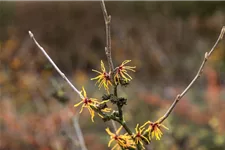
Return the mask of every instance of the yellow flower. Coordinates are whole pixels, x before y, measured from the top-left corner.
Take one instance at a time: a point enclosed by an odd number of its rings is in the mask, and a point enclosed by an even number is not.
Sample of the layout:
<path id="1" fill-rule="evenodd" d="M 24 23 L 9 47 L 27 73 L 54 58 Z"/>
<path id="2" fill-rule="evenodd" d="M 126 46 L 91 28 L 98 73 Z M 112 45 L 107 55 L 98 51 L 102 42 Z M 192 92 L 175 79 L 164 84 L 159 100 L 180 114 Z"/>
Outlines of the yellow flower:
<path id="1" fill-rule="evenodd" d="M 95 111 L 91 108 L 93 107 L 97 109 L 97 107 L 98 105 L 106 102 L 107 101 L 103 101 L 101 102 L 97 101 L 97 99 L 92 98 L 88 98 L 85 90 L 83 86 L 82 89 L 81 93 L 83 92 L 83 95 L 81 94 L 81 99 L 83 100 L 73 106 L 76 107 L 82 104 L 82 106 L 80 112 L 80 114 L 83 110 L 83 108 L 87 108 L 89 110 L 91 117 L 92 122 L 94 122 Z M 107 107 L 107 112 L 109 111 Z M 104 110 L 103 108 L 102 112 Z"/>
<path id="2" fill-rule="evenodd" d="M 126 60 L 122 62 L 122 64 L 118 67 L 117 68 L 115 76 L 114 75 L 114 80 L 116 83 L 119 82 L 119 78 L 123 78 L 125 81 L 129 81 L 133 78 L 127 73 L 127 69 L 128 70 L 135 72 L 134 68 L 137 68 L 134 66 L 126 66 L 124 65 L 128 63 L 132 60 Z"/>
<path id="3" fill-rule="evenodd" d="M 148 131 L 149 135 L 148 134 L 150 140 L 152 136 L 153 139 L 155 136 L 156 140 L 160 140 L 160 138 L 161 138 L 163 134 L 161 130 L 161 126 L 162 127 L 168 130 L 169 130 L 167 127 L 159 123 L 159 121 L 154 122 L 148 121 L 144 124 L 144 125 L 140 127 L 141 129 L 148 124 L 149 125 L 146 131 L 144 132 L 147 133 Z"/>
<path id="4" fill-rule="evenodd" d="M 117 149 L 118 150 L 122 149 L 121 148 L 121 147 L 126 148 L 130 147 L 135 148 L 134 143 L 129 135 L 127 135 L 127 133 L 123 135 L 119 135 L 120 130 L 121 132 L 122 127 L 122 125 L 116 132 L 115 134 L 110 131 L 108 127 L 106 130 L 106 131 L 110 136 L 111 139 L 108 144 L 108 147 L 110 147 L 110 146 L 113 141 L 116 141 L 116 143 L 111 150 Z"/>
<path id="5" fill-rule="evenodd" d="M 122 148 L 126 149 L 130 149 L 131 148 L 136 149 L 136 147 L 134 142 L 130 136 L 126 133 L 124 136 L 126 136 L 126 138 L 124 138 L 125 143 L 124 141 L 125 146 Z"/>
<path id="6" fill-rule="evenodd" d="M 143 132 L 144 128 L 139 128 L 139 124 L 138 123 L 135 129 L 135 133 L 136 132 L 134 135 L 136 145 L 137 144 L 139 144 L 140 143 L 142 147 L 142 149 L 146 149 L 144 147 L 143 140 L 147 141 L 149 144 L 149 140 L 144 136 L 142 132 Z"/>
<path id="7" fill-rule="evenodd" d="M 104 66 L 104 64 L 101 60 L 101 68 L 102 72 L 92 69 L 92 71 L 93 71 L 99 74 L 97 77 L 93 78 L 90 79 L 93 80 L 97 80 L 96 85 L 98 82 L 99 86 L 98 84 L 99 90 L 103 85 L 105 89 L 109 94 L 109 85 L 113 86 L 112 85 L 112 84 L 110 80 L 110 73 L 107 73 Z"/>
<path id="8" fill-rule="evenodd" d="M 103 108 L 105 109 L 101 109 L 101 111 L 107 113 L 111 111 L 111 108 Z M 102 115 L 98 113 L 98 115 L 102 118 L 104 118 L 104 116 L 102 116 Z M 110 101 L 108 100 L 104 101 L 102 102 L 105 102 Z"/>

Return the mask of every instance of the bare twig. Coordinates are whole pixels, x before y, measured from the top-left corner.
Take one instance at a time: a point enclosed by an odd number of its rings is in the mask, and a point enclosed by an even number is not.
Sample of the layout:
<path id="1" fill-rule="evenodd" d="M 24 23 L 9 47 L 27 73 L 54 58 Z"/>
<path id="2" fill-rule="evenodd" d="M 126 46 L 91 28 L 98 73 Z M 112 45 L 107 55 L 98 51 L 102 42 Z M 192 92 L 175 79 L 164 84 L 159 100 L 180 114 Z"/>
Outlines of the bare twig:
<path id="1" fill-rule="evenodd" d="M 108 15 L 105 5 L 104 1 L 102 0 L 101 3 L 101 7 L 103 12 L 105 24 L 106 30 L 106 45 L 105 50 L 107 58 L 110 71 L 113 72 L 114 68 L 111 55 L 111 33 L 110 29 L 111 17 L 112 16 Z"/>
<path id="2" fill-rule="evenodd" d="M 62 78 L 66 80 L 66 81 L 75 92 L 82 98 L 84 98 L 82 94 L 77 89 L 70 81 L 65 75 L 65 74 L 61 72 L 61 71 L 57 66 L 46 52 L 43 47 L 40 46 L 40 45 L 36 40 L 32 32 L 30 30 L 29 33 L 30 36 L 33 40 L 37 46 L 39 48 L 49 61 L 54 67 L 61 76 Z"/>
<path id="3" fill-rule="evenodd" d="M 32 32 L 30 30 L 29 33 L 30 36 L 33 40 L 37 46 L 42 52 L 54 67 L 57 71 L 62 77 L 62 78 L 66 80 L 66 81 L 71 87 L 82 99 L 84 98 L 82 94 L 77 89 L 70 81 L 65 75 L 65 74 L 61 72 L 61 71 L 46 52 L 43 47 L 41 47 L 39 43 L 36 40 Z M 87 149 L 84 142 L 83 135 L 81 131 L 80 127 L 78 123 L 78 118 L 76 115 L 74 118 L 73 116 L 73 121 L 74 127 L 76 131 L 80 144 L 81 149 L 83 150 L 87 150 Z"/>
<path id="4" fill-rule="evenodd" d="M 196 75 L 190 83 L 184 90 L 182 93 L 177 95 L 174 101 L 170 107 L 167 111 L 160 119 L 158 122 L 161 123 L 169 116 L 175 107 L 176 105 L 179 101 L 188 91 L 196 81 L 201 75 L 203 71 L 204 66 L 208 59 L 211 55 L 213 51 L 214 51 L 216 47 L 222 39 L 225 32 L 225 27 L 224 25 L 219 36 L 217 40 L 214 45 L 210 51 L 205 53 L 203 62 L 202 63 Z"/>
<path id="5" fill-rule="evenodd" d="M 87 150 L 84 140 L 83 135 L 80 128 L 79 123 L 79 117 L 80 116 L 77 115 L 73 116 L 72 120 L 73 118 L 73 124 L 78 138 L 81 149 L 82 150 Z"/>
<path id="6" fill-rule="evenodd" d="M 102 0 L 101 3 L 101 7 L 103 12 L 105 24 L 106 32 L 106 45 L 105 50 L 107 58 L 110 71 L 111 75 L 111 80 L 113 80 L 113 78 L 112 77 L 116 70 L 116 68 L 114 71 L 114 68 L 111 55 L 111 33 L 110 29 L 111 17 L 112 16 L 108 15 L 105 5 L 104 0 Z M 123 115 L 122 107 L 118 105 L 117 104 L 119 115 L 119 119 L 115 118 L 112 119 L 112 122 L 115 132 L 117 129 L 116 125 L 114 121 L 115 121 L 121 124 L 123 127 L 128 133 L 128 134 L 132 136 L 132 132 L 128 127 L 124 120 Z M 118 97 L 117 94 L 117 86 L 116 84 L 112 84 L 114 85 L 114 96 Z M 138 145 L 137 143 L 137 149 L 140 150 L 141 148 L 140 142 Z M 124 148 L 122 147 L 121 147 L 122 149 Z M 133 139 L 135 142 L 134 138 Z"/>
<path id="7" fill-rule="evenodd" d="M 110 27 L 111 27 L 110 25 L 111 21 L 111 17 L 112 16 L 108 15 L 104 1 L 104 0 L 101 1 L 101 6 L 104 18 L 106 31 L 106 43 L 105 52 L 107 57 L 109 68 L 111 73 L 113 73 L 114 69 L 114 68 L 111 55 L 111 32 Z M 117 127 L 114 121 L 115 120 L 111 120 L 114 130 L 117 131 Z"/>
<path id="8" fill-rule="evenodd" d="M 115 121 L 111 120 L 115 133 L 117 131 L 117 127 L 115 123 Z"/>

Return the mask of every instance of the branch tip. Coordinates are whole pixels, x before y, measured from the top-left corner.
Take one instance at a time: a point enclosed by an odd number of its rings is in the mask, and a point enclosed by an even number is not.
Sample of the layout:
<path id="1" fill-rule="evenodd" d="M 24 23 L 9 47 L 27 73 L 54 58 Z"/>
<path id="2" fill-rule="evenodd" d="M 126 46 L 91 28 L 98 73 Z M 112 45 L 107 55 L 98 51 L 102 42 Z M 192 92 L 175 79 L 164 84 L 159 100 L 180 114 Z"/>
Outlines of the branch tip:
<path id="1" fill-rule="evenodd" d="M 221 36 L 220 39 L 222 39 L 225 33 L 225 27 L 224 25 L 221 32 Z"/>
<path id="2" fill-rule="evenodd" d="M 108 15 L 106 7 L 104 1 L 102 0 L 101 2 L 101 6 L 104 18 L 105 25 L 106 37 L 106 46 L 105 50 L 108 62 L 108 64 L 111 72 L 112 71 L 114 70 L 114 68 L 111 55 L 111 34 L 110 27 L 111 17 L 112 16 Z"/>
<path id="3" fill-rule="evenodd" d="M 28 31 L 30 37 L 33 38 L 33 33 L 30 31 Z"/>
<path id="4" fill-rule="evenodd" d="M 183 91 L 182 93 L 177 95 L 177 96 L 169 108 L 166 112 L 161 118 L 160 124 L 161 123 L 170 115 L 172 111 L 175 107 L 178 102 L 187 92 L 193 85 L 196 81 L 201 75 L 202 73 L 206 62 L 219 43 L 222 39 L 224 34 L 225 34 L 225 26 L 223 26 L 217 40 L 210 51 L 205 53 L 203 62 L 202 63 L 197 73 L 190 83 L 188 85 Z"/>
<path id="5" fill-rule="evenodd" d="M 42 47 L 41 46 L 36 40 L 32 32 L 30 31 L 28 31 L 29 34 L 32 39 L 36 45 L 41 51 L 53 66 L 55 69 L 64 80 L 65 78 L 65 80 L 76 93 L 83 99 L 83 96 L 79 90 L 77 90 L 77 89 L 65 75 L 58 67 L 51 58 L 46 52 L 44 48 Z"/>

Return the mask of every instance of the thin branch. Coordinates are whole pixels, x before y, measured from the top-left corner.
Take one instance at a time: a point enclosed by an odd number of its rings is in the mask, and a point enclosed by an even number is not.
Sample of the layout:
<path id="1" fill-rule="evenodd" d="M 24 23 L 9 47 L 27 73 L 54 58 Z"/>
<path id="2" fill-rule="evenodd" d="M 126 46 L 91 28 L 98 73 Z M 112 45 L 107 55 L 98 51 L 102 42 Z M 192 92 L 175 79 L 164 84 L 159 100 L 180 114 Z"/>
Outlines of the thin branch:
<path id="1" fill-rule="evenodd" d="M 158 122 L 161 123 L 169 116 L 175 107 L 176 105 L 179 101 L 188 91 L 196 81 L 201 75 L 203 71 L 203 69 L 208 59 L 211 55 L 217 46 L 223 38 L 223 36 L 225 32 L 225 27 L 224 25 L 219 36 L 217 40 L 214 45 L 210 51 L 205 53 L 203 62 L 202 63 L 196 75 L 192 81 L 190 83 L 184 90 L 182 93 L 177 95 L 174 101 L 170 107 L 167 111 L 163 116 L 163 117 L 160 118 Z"/>
<path id="2" fill-rule="evenodd" d="M 108 15 L 105 5 L 104 0 L 102 0 L 101 3 L 101 7 L 103 12 L 105 24 L 106 30 L 106 45 L 105 50 L 108 62 L 108 63 L 110 70 L 111 75 L 113 75 L 115 72 L 112 60 L 111 53 L 111 33 L 110 29 L 111 17 L 112 16 Z M 116 126 L 113 120 L 116 121 L 121 124 L 126 131 L 127 131 L 130 136 L 132 136 L 132 132 L 131 131 L 128 127 L 124 120 L 123 116 L 122 107 L 118 105 L 117 105 L 119 113 L 119 119 L 115 118 L 111 118 L 115 130 L 116 128 Z M 114 96 L 118 97 L 117 96 L 117 85 L 114 84 Z M 137 144 L 137 149 L 139 150 L 141 149 L 140 144 Z M 110 79 L 113 80 L 113 78 Z"/>
<path id="3" fill-rule="evenodd" d="M 114 131 L 116 132 L 117 131 L 117 127 L 115 123 L 115 121 L 111 120 L 113 127 Z"/>
<path id="4" fill-rule="evenodd" d="M 57 66 L 46 52 L 43 47 L 41 47 L 39 43 L 36 40 L 32 32 L 30 30 L 29 33 L 30 36 L 33 40 L 37 46 L 39 48 L 49 61 L 54 67 L 61 76 L 62 78 L 66 80 L 66 81 L 71 87 L 82 99 L 84 98 L 82 94 L 77 89 L 70 81 L 65 75 L 65 74 L 61 72 L 61 71 Z M 87 149 L 85 145 L 82 133 L 80 127 L 78 123 L 78 118 L 76 115 L 74 118 L 73 116 L 73 121 L 74 127 L 77 133 L 78 138 L 80 143 L 80 146 L 82 150 L 87 150 Z"/>
<path id="5" fill-rule="evenodd" d="M 72 118 L 74 127 L 77 134 L 78 139 L 80 144 L 81 150 L 87 150 L 87 148 L 86 148 L 84 140 L 83 135 L 80 128 L 79 123 L 79 116 L 77 115 Z"/>
<path id="6" fill-rule="evenodd" d="M 117 106 L 120 120 L 123 121 L 124 119 L 123 120 L 123 115 L 122 106 L 120 106 L 117 102 Z M 117 92 L 117 85 L 114 85 L 114 96 L 118 97 Z"/>
<path id="7" fill-rule="evenodd" d="M 101 7 L 103 12 L 105 24 L 106 30 L 106 45 L 105 50 L 107 58 L 110 71 L 111 72 L 113 72 L 114 68 L 111 55 L 111 33 L 110 29 L 111 25 L 110 27 L 111 23 L 110 25 L 111 21 L 111 17 L 112 16 L 108 15 L 105 5 L 104 1 L 102 0 L 101 3 Z"/>
<path id="8" fill-rule="evenodd" d="M 82 99 L 84 98 L 82 94 L 77 89 L 70 81 L 65 75 L 65 74 L 61 72 L 61 71 L 57 66 L 46 52 L 42 46 L 41 48 L 41 46 L 36 40 L 32 32 L 30 30 L 29 33 L 30 36 L 33 40 L 37 46 L 39 48 L 49 61 L 54 67 L 61 76 L 62 78 L 66 80 L 66 81 L 70 86 Z"/>
<path id="9" fill-rule="evenodd" d="M 112 61 L 111 50 L 111 29 L 110 31 L 111 25 L 110 27 L 111 23 L 110 25 L 111 21 L 111 17 L 112 16 L 108 15 L 104 1 L 104 0 L 101 1 L 101 6 L 104 18 L 106 31 L 106 43 L 105 52 L 107 57 L 108 63 L 109 68 L 111 73 L 113 73 L 114 69 L 114 66 Z M 117 127 L 114 121 L 115 120 L 111 120 L 113 127 L 116 133 L 117 130 Z"/>

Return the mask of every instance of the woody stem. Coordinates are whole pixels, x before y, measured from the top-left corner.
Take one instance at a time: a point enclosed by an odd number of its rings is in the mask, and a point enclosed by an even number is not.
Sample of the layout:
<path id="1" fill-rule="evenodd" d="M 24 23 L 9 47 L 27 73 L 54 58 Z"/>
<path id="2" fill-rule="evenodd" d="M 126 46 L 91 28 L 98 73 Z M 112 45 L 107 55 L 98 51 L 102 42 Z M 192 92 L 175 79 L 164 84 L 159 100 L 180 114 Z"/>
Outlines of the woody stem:
<path id="1" fill-rule="evenodd" d="M 123 115 L 122 108 L 123 107 L 118 104 L 120 103 L 117 103 L 117 105 L 119 116 L 119 118 L 122 122 L 124 120 Z M 117 97 L 118 97 L 117 90 L 117 85 L 114 85 L 114 96 Z"/>

